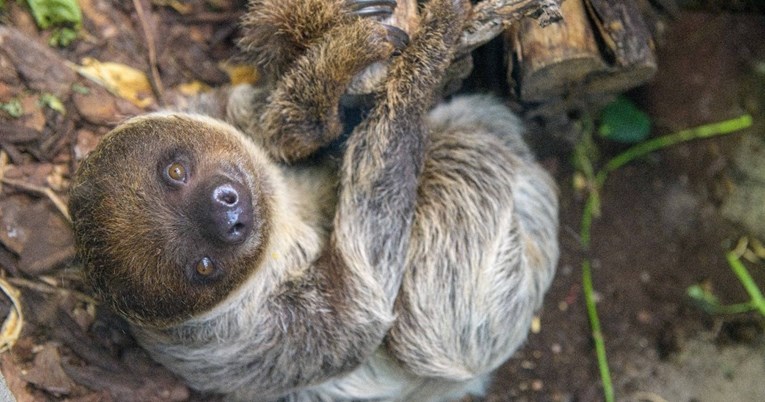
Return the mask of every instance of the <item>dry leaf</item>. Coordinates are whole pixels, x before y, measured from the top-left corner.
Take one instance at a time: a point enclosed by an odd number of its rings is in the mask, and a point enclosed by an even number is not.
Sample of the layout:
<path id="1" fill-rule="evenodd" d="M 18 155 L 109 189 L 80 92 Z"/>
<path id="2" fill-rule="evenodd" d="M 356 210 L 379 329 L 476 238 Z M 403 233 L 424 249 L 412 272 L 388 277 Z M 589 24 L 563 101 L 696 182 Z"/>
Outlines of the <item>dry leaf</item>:
<path id="1" fill-rule="evenodd" d="M 197 80 L 190 82 L 181 84 L 176 87 L 176 90 L 181 94 L 189 97 L 197 95 L 200 93 L 208 91 L 211 89 L 209 85 Z"/>
<path id="2" fill-rule="evenodd" d="M 232 85 L 245 84 L 256 84 L 260 79 L 259 71 L 253 66 L 245 64 L 238 64 L 222 63 L 218 66 L 229 75 L 230 82 Z"/>
<path id="3" fill-rule="evenodd" d="M 159 6 L 168 6 L 172 8 L 177 12 L 182 15 L 187 15 L 193 11 L 193 6 L 178 0 L 153 0 L 152 3 Z"/>
<path id="4" fill-rule="evenodd" d="M 20 292 L 4 279 L 0 277 L 0 290 L 11 300 L 13 307 L 8 314 L 0 329 L 0 353 L 10 349 L 16 342 L 19 338 L 24 321 L 22 310 L 20 304 Z"/>
<path id="5" fill-rule="evenodd" d="M 92 58 L 83 58 L 81 66 L 76 66 L 76 71 L 83 76 L 102 86 L 113 94 L 129 101 L 139 107 L 144 108 L 155 102 L 152 93 L 152 88 L 148 77 L 141 71 L 123 64 L 111 62 L 101 62 Z"/>

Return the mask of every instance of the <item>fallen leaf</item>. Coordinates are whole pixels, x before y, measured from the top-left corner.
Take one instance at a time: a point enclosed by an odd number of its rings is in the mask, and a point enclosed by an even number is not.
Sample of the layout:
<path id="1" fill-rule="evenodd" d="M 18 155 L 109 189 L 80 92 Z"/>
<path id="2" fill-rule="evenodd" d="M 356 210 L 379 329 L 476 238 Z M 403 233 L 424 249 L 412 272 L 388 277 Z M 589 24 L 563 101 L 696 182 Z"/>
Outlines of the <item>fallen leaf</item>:
<path id="1" fill-rule="evenodd" d="M 20 118 L 24 113 L 23 107 L 18 99 L 12 99 L 8 102 L 4 103 L 0 103 L 0 110 L 4 111 L 10 116 L 14 118 Z"/>
<path id="2" fill-rule="evenodd" d="M 29 276 L 36 276 L 46 273 L 70 260 L 74 257 L 74 248 L 71 230 L 67 222 L 51 204 L 49 200 L 31 200 L 26 197 L 10 197 L 0 202 L 0 220 L 3 226 L 0 230 L 0 241 L 19 256 L 19 269 Z"/>
<path id="3" fill-rule="evenodd" d="M 11 66 L 2 66 L 3 69 L 15 69 L 19 76 L 24 79 L 29 88 L 42 92 L 51 93 L 61 98 L 65 98 L 69 94 L 71 85 L 76 79 L 74 72 L 67 67 L 67 62 L 56 52 L 34 39 L 15 29 L 4 25 L 0 25 L 0 48 Z"/>
<path id="4" fill-rule="evenodd" d="M 210 86 L 200 81 L 196 80 L 191 82 L 181 84 L 176 87 L 176 90 L 181 94 L 185 96 L 194 96 L 200 93 L 205 92 L 210 90 Z"/>
<path id="5" fill-rule="evenodd" d="M 113 94 L 129 101 L 138 107 L 145 108 L 156 102 L 152 95 L 152 88 L 148 77 L 141 71 L 123 64 L 111 62 L 101 62 L 92 58 L 83 58 L 81 66 L 76 66 L 76 71 L 83 76 L 102 86 Z"/>
<path id="6" fill-rule="evenodd" d="M 193 11 L 193 7 L 191 4 L 187 4 L 178 0 L 154 0 L 153 3 L 159 6 L 168 6 L 172 8 L 177 12 L 182 15 L 187 15 Z"/>
<path id="7" fill-rule="evenodd" d="M 17 401 L 31 401 L 35 400 L 34 397 L 27 388 L 27 383 L 21 376 L 21 371 L 11 354 L 3 354 L 0 358 L 0 370 L 5 378 L 8 388 L 15 397 Z"/>
<path id="8" fill-rule="evenodd" d="M 77 132 L 77 139 L 74 148 L 75 159 L 79 161 L 83 159 L 91 152 L 95 149 L 100 141 L 100 136 L 93 132 L 85 129 L 82 129 Z"/>
<path id="9" fill-rule="evenodd" d="M 41 28 L 46 29 L 55 26 L 71 26 L 78 27 L 81 25 L 82 15 L 77 1 L 73 0 L 26 0 L 37 23 Z"/>
<path id="10" fill-rule="evenodd" d="M 39 27 L 43 29 L 53 28 L 53 32 L 50 38 L 49 44 L 53 46 L 67 46 L 77 38 L 77 34 L 82 24 L 82 14 L 76 0 L 26 0 Z"/>
<path id="11" fill-rule="evenodd" d="M 245 64 L 241 64 L 221 63 L 219 67 L 228 74 L 231 85 L 246 84 L 256 84 L 260 79 L 260 73 L 255 67 Z"/>
<path id="12" fill-rule="evenodd" d="M 48 93 L 43 93 L 40 97 L 40 103 L 45 106 L 63 115 L 67 114 L 66 113 L 66 109 L 63 103 L 59 98 L 52 94 Z"/>
<path id="13" fill-rule="evenodd" d="M 97 125 L 106 126 L 112 125 L 119 121 L 121 117 L 117 111 L 116 98 L 108 93 L 107 91 L 101 88 L 95 87 L 98 90 L 89 91 L 89 94 L 74 93 L 72 99 L 76 109 L 83 118 L 89 122 Z"/>
<path id="14" fill-rule="evenodd" d="M 8 351 L 13 346 L 19 338 L 24 322 L 24 318 L 20 302 L 20 291 L 14 287 L 4 279 L 0 278 L 0 288 L 5 295 L 11 300 L 13 307 L 9 312 L 0 329 L 0 352 Z"/>
<path id="15" fill-rule="evenodd" d="M 61 365 L 61 357 L 56 346 L 52 343 L 48 343 L 43 346 L 41 351 L 36 354 L 32 368 L 22 373 L 22 377 L 27 381 L 55 395 L 66 395 L 71 393 L 74 383 L 64 371 Z"/>

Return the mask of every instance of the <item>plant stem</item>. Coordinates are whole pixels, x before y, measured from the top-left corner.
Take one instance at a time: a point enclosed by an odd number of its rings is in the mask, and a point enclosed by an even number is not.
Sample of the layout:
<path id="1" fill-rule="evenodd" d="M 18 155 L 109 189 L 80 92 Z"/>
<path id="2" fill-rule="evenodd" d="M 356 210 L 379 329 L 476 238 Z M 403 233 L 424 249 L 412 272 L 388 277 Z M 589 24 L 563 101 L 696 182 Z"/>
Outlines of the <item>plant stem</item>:
<path id="1" fill-rule="evenodd" d="M 743 264 L 735 253 L 730 251 L 726 253 L 726 258 L 731 268 L 737 276 L 739 280 L 749 294 L 751 298 L 750 306 L 757 309 L 761 314 L 765 316 L 765 298 L 762 294 L 757 285 Z"/>
<path id="2" fill-rule="evenodd" d="M 599 370 L 604 393 L 605 401 L 610 402 L 614 402 L 614 391 L 607 359 L 605 344 L 596 307 L 592 282 L 591 264 L 589 259 L 584 259 L 582 266 L 582 270 L 583 289 L 587 311 L 591 326 L 591 330 L 596 353 Z"/>
<path id="3" fill-rule="evenodd" d="M 748 302 L 746 303 L 741 303 L 729 305 L 721 305 L 715 306 L 713 311 L 710 313 L 727 315 L 728 314 L 739 314 L 749 312 L 755 309 L 752 303 Z"/>
<path id="4" fill-rule="evenodd" d="M 580 230 L 580 240 L 583 249 L 589 253 L 591 244 L 591 228 L 593 217 L 599 215 L 601 201 L 600 193 L 609 173 L 638 158 L 660 149 L 664 148 L 683 142 L 695 139 L 707 138 L 730 133 L 749 127 L 752 123 L 752 117 L 747 114 L 733 119 L 692 128 L 668 135 L 656 138 L 634 146 L 610 160 L 593 177 L 592 170 L 584 172 L 588 180 L 592 181 L 589 194 L 583 211 Z M 582 275 L 583 291 L 594 344 L 604 393 L 605 402 L 614 402 L 614 391 L 607 359 L 604 339 L 594 298 L 594 290 L 592 282 L 591 262 L 589 257 L 585 257 L 582 263 Z M 732 268 L 752 297 L 752 303 L 722 307 L 737 310 L 754 306 L 765 315 L 765 300 L 746 270 L 735 255 L 730 252 L 728 257 Z"/>
<path id="5" fill-rule="evenodd" d="M 684 130 L 668 135 L 660 137 L 635 145 L 612 159 L 599 171 L 596 177 L 597 184 L 602 185 L 605 180 L 607 174 L 630 162 L 635 159 L 660 149 L 691 140 L 696 139 L 708 138 L 733 132 L 749 127 L 752 123 L 752 118 L 750 114 L 746 114 L 735 118 Z"/>

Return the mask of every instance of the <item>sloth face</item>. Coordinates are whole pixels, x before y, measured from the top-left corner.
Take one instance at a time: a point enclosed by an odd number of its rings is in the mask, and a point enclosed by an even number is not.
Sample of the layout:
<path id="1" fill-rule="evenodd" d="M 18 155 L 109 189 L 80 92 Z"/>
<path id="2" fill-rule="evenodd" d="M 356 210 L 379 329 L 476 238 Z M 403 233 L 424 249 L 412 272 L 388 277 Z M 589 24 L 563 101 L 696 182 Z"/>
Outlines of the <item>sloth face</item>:
<path id="1" fill-rule="evenodd" d="M 252 146 L 230 127 L 214 120 L 193 116 L 156 114 L 130 120 L 109 133 L 98 147 L 82 164 L 75 177 L 70 196 L 70 204 L 78 253 L 85 267 L 86 275 L 97 292 L 119 312 L 138 324 L 163 326 L 186 319 L 210 309 L 222 301 L 249 276 L 261 257 L 268 232 L 268 181 L 252 152 Z"/>

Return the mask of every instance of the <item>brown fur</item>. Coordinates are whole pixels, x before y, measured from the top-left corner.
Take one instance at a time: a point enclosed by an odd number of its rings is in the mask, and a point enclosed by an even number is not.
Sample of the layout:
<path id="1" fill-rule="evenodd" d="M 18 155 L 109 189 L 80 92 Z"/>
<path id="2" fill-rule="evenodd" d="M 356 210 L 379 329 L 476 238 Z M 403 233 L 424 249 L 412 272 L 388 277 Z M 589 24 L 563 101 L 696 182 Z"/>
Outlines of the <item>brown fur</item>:
<path id="1" fill-rule="evenodd" d="M 318 148 L 331 142 L 343 132 L 339 116 L 339 101 L 354 76 L 374 62 L 387 59 L 398 46 L 402 46 L 405 34 L 396 28 L 380 24 L 370 19 L 359 19 L 353 16 L 352 2 L 340 0 L 307 0 L 297 1 L 257 0 L 251 2 L 247 16 L 243 22 L 244 35 L 240 43 L 246 54 L 265 70 L 274 87 L 266 101 L 260 97 L 254 97 L 242 116 L 236 119 L 246 133 L 251 133 L 274 157 L 287 161 L 295 161 L 313 154 Z"/>
<path id="2" fill-rule="evenodd" d="M 257 265 L 268 238 L 271 206 L 268 202 L 269 186 L 249 159 L 229 157 L 244 151 L 241 146 L 224 135 L 195 135 L 196 125 L 191 121 L 171 116 L 166 116 L 148 121 L 139 119 L 112 132 L 81 166 L 71 191 L 71 205 L 75 232 L 88 234 L 77 238 L 77 245 L 83 259 L 88 262 L 86 274 L 97 290 L 109 290 L 100 294 L 117 310 L 128 315 L 135 321 L 162 324 L 182 320 L 208 310 L 222 301 L 251 274 Z M 193 232 L 188 202 L 178 198 L 159 181 L 157 173 L 170 156 L 180 154 L 189 159 L 192 169 L 191 176 L 195 182 L 201 182 L 212 172 L 222 171 L 247 172 L 247 182 L 256 198 L 256 230 L 245 245 L 237 248 L 215 246 L 201 239 L 198 233 Z M 183 279 L 181 270 L 171 267 L 188 265 L 201 248 L 218 258 L 219 263 L 227 273 L 223 279 L 207 286 L 196 286 Z"/>

